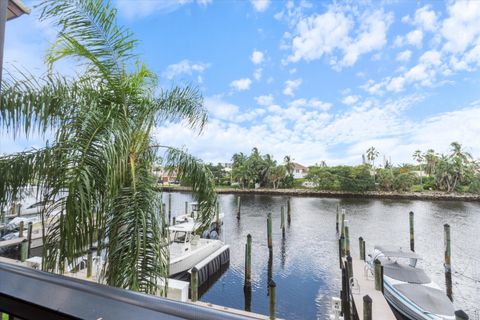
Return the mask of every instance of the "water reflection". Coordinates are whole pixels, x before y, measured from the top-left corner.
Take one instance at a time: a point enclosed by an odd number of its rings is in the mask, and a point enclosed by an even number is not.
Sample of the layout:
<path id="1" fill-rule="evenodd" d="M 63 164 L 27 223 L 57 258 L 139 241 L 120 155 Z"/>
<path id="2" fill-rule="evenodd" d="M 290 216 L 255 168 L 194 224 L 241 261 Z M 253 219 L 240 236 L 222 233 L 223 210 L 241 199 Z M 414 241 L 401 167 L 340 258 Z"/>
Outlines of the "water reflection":
<path id="1" fill-rule="evenodd" d="M 225 216 L 221 237 L 231 248 L 230 267 L 211 288 L 201 296 L 201 300 L 240 309 L 246 309 L 267 315 L 269 311 L 268 284 L 271 278 L 276 284 L 276 316 L 287 319 L 327 319 L 331 297 L 340 295 L 340 272 L 338 266 L 338 247 L 335 225 L 337 203 L 346 210 L 351 242 L 351 250 L 354 257 L 359 256 L 358 239 L 361 235 L 366 243 L 366 253 L 370 252 L 375 244 L 388 244 L 409 247 L 409 211 L 415 211 L 415 249 L 424 259 L 422 265 L 435 282 L 445 288 L 445 278 L 443 266 L 443 223 L 451 225 L 453 294 L 455 306 L 474 316 L 480 294 L 480 283 L 467 278 L 480 279 L 480 239 L 477 235 L 480 224 L 480 204 L 471 202 L 440 202 L 397 200 L 316 198 L 291 197 L 291 221 L 287 226 L 285 238 L 282 238 L 280 210 L 281 206 L 287 206 L 288 197 L 257 195 L 241 195 L 241 220 L 236 220 L 236 195 L 219 195 L 220 207 Z M 248 296 L 244 291 L 244 246 L 247 233 L 252 234 L 252 287 Z M 191 201 L 187 193 L 175 193 L 172 202 L 172 216 L 182 214 L 185 201 Z M 273 234 L 273 250 L 271 255 L 267 245 L 267 212 L 272 212 Z"/>

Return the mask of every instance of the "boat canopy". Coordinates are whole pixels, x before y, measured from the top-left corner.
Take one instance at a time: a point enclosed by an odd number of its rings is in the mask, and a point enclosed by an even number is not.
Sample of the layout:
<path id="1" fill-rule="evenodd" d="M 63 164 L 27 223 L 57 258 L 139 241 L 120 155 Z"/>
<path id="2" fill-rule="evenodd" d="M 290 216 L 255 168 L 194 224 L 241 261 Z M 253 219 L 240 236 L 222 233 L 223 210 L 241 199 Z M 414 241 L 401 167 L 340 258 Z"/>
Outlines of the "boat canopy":
<path id="1" fill-rule="evenodd" d="M 413 301 L 425 311 L 438 315 L 448 316 L 453 317 L 455 311 L 452 303 L 447 297 L 444 292 L 438 289 L 417 284 L 398 284 L 392 286 L 399 291 L 410 300 Z"/>
<path id="2" fill-rule="evenodd" d="M 416 284 L 426 284 L 431 282 L 430 278 L 426 274 L 422 269 L 412 267 L 408 265 L 397 263 L 399 262 L 389 262 L 383 259 L 382 263 L 384 270 L 384 275 L 399 281 L 411 283 Z"/>
<path id="3" fill-rule="evenodd" d="M 195 223 L 191 222 L 185 222 L 187 223 L 182 223 L 175 225 L 169 226 L 168 229 L 171 232 L 188 232 L 192 233 L 195 231 L 196 227 Z"/>
<path id="4" fill-rule="evenodd" d="M 422 259 L 421 257 L 414 252 L 410 250 L 404 250 L 400 247 L 377 246 L 376 247 L 375 245 L 375 250 L 381 251 L 384 255 L 386 257 L 406 258 L 411 259 Z"/>

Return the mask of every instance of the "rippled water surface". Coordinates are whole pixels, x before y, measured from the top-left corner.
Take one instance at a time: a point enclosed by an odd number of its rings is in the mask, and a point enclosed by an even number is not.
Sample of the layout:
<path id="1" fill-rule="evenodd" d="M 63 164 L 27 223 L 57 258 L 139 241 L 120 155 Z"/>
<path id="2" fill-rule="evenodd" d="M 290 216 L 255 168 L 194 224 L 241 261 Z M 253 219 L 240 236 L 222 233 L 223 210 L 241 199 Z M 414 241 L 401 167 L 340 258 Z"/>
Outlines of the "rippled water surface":
<path id="1" fill-rule="evenodd" d="M 252 292 L 251 311 L 263 314 L 269 314 L 268 297 L 268 269 L 267 226 L 266 221 L 267 213 L 271 211 L 273 218 L 273 251 L 272 276 L 276 283 L 277 307 L 277 316 L 286 319 L 327 319 L 331 296 L 339 296 L 341 282 L 338 264 L 338 244 L 335 228 L 336 206 L 346 209 L 351 239 L 352 255 L 358 256 L 358 236 L 365 238 L 368 253 L 376 243 L 409 247 L 409 211 L 415 211 L 415 244 L 417 253 L 424 257 L 423 267 L 436 283 L 444 288 L 443 259 L 443 223 L 451 224 L 453 283 L 453 291 L 456 308 L 464 309 L 475 320 L 479 316 L 480 288 L 480 274 L 480 204 L 467 202 L 341 199 L 291 197 L 292 219 L 283 241 L 280 228 L 280 207 L 286 205 L 287 197 L 258 195 L 241 195 L 241 220 L 236 219 L 236 195 L 219 195 L 220 207 L 225 216 L 221 238 L 230 245 L 231 259 L 229 269 L 201 296 L 200 300 L 244 310 L 245 302 L 243 289 L 244 275 L 244 253 L 247 233 L 253 237 L 252 254 Z M 172 215 L 183 214 L 185 201 L 191 201 L 190 195 L 185 193 L 173 193 Z"/>

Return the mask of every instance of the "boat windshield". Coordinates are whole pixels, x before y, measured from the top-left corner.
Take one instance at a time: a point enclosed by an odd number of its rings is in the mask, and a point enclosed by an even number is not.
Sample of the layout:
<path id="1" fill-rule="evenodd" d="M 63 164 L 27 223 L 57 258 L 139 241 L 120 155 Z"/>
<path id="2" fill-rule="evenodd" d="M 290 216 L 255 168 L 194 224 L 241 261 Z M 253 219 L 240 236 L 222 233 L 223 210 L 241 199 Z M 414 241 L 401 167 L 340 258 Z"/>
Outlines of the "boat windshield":
<path id="1" fill-rule="evenodd" d="M 180 243 L 184 243 L 186 239 L 187 235 L 187 232 L 179 231 L 178 231 L 174 233 L 173 242 Z"/>

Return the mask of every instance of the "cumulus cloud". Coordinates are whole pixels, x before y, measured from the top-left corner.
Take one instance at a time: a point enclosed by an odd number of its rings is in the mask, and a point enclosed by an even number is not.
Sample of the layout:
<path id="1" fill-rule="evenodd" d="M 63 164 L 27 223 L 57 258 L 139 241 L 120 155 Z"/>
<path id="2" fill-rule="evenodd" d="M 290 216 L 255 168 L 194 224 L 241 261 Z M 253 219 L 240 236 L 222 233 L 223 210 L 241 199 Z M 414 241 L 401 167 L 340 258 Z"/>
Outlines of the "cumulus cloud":
<path id="1" fill-rule="evenodd" d="M 256 12 L 263 12 L 267 10 L 271 2 L 270 0 L 250 0 L 251 3 Z"/>
<path id="2" fill-rule="evenodd" d="M 257 64 L 261 64 L 263 62 L 264 58 L 264 53 L 260 51 L 254 50 L 252 54 L 250 60 L 251 58 L 252 63 Z"/>
<path id="3" fill-rule="evenodd" d="M 408 62 L 410 60 L 412 53 L 412 51 L 410 50 L 406 50 L 397 54 L 396 59 L 397 61 L 404 62 Z"/>
<path id="4" fill-rule="evenodd" d="M 342 99 L 342 103 L 346 104 L 347 105 L 352 105 L 359 101 L 359 97 L 355 95 L 348 95 Z"/>
<path id="5" fill-rule="evenodd" d="M 302 83 L 302 79 L 297 79 L 293 80 L 288 80 L 285 82 L 285 86 L 283 92 L 283 93 L 288 96 L 294 96 L 294 92 L 301 84 Z"/>
<path id="6" fill-rule="evenodd" d="M 252 82 L 251 79 L 247 78 L 243 78 L 241 79 L 235 80 L 231 82 L 230 86 L 236 90 L 237 91 L 242 91 L 249 90 Z"/>
<path id="7" fill-rule="evenodd" d="M 195 63 L 188 60 L 183 60 L 177 63 L 169 65 L 162 74 L 165 78 L 170 80 L 178 76 L 186 74 L 187 75 L 192 75 L 194 72 L 199 73 L 203 73 L 210 65 L 206 63 L 200 63 L 202 62 Z"/>
<path id="8" fill-rule="evenodd" d="M 316 14 L 300 19 L 295 28 L 295 33 L 293 37 L 288 33 L 287 40 L 291 37 L 291 46 L 292 54 L 286 59 L 290 62 L 296 62 L 302 59 L 308 61 L 319 59 L 325 56 L 332 56 L 330 63 L 337 69 L 342 67 L 354 65 L 361 55 L 383 48 L 387 42 L 386 34 L 393 20 L 393 14 L 387 14 L 382 10 L 366 10 L 360 15 L 349 14 L 342 7 L 336 6 L 331 6 L 324 14 Z M 337 58 L 338 53 L 341 57 Z"/>
<path id="9" fill-rule="evenodd" d="M 259 68 L 255 69 L 255 70 L 253 74 L 253 78 L 254 76 L 255 80 L 260 81 L 262 76 L 263 68 Z"/>
<path id="10" fill-rule="evenodd" d="M 259 96 L 254 98 L 257 103 L 258 104 L 264 106 L 268 106 L 273 104 L 274 99 L 273 95 L 269 94 L 270 95 L 265 95 Z"/>

